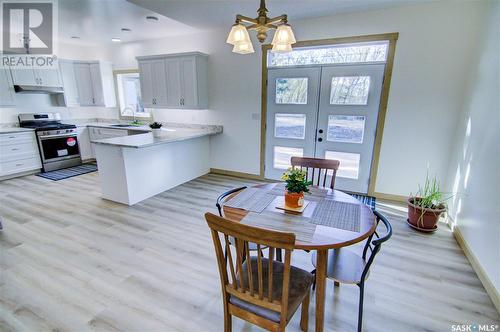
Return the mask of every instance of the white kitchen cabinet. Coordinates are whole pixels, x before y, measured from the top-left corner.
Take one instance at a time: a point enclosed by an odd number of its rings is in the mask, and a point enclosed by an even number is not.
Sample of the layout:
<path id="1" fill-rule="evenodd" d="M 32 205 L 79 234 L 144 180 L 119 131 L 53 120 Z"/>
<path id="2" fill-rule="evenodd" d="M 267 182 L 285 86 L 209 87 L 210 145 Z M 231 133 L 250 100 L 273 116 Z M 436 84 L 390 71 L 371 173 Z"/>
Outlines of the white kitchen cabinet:
<path id="1" fill-rule="evenodd" d="M 58 96 L 59 100 L 59 105 L 69 107 L 75 107 L 79 106 L 79 98 L 77 85 L 75 73 L 75 69 L 74 62 L 70 60 L 59 60 L 59 65 L 60 75 L 62 82 L 64 93 Z"/>
<path id="2" fill-rule="evenodd" d="M 114 81 L 112 67 L 111 63 L 103 61 L 74 61 L 74 69 L 80 106 L 91 106 L 112 107 L 116 107 L 116 99 L 114 87 Z"/>
<path id="3" fill-rule="evenodd" d="M 208 107 L 208 55 L 197 52 L 172 54 L 137 57 L 140 71 L 141 91 L 145 107 L 158 108 L 172 108 L 203 109 Z"/>
<path id="4" fill-rule="evenodd" d="M 165 62 L 163 59 L 157 59 L 155 60 L 147 60 L 139 63 L 139 72 L 141 83 L 141 98 L 143 102 L 143 106 L 153 108 L 157 107 L 160 108 L 167 107 L 167 84 Z"/>
<path id="5" fill-rule="evenodd" d="M 41 163 L 34 131 L 27 132 L 17 132 L 0 134 L 0 178 L 9 177 L 18 174 L 22 174 L 29 171 L 35 171 L 41 169 Z"/>
<path id="6" fill-rule="evenodd" d="M 15 106 L 15 94 L 11 77 L 10 71 L 4 68 L 0 68 L 0 106 Z"/>
<path id="7" fill-rule="evenodd" d="M 51 87 L 61 87 L 62 85 L 61 80 L 59 74 L 58 67 L 50 69 L 17 69 L 11 68 L 12 78 L 14 86 L 15 85 L 44 86 Z"/>
<path id="8" fill-rule="evenodd" d="M 79 146 L 80 155 L 82 160 L 84 161 L 95 158 L 94 152 L 91 144 L 90 137 L 90 129 L 86 127 L 78 127 L 77 130 L 77 139 Z"/>

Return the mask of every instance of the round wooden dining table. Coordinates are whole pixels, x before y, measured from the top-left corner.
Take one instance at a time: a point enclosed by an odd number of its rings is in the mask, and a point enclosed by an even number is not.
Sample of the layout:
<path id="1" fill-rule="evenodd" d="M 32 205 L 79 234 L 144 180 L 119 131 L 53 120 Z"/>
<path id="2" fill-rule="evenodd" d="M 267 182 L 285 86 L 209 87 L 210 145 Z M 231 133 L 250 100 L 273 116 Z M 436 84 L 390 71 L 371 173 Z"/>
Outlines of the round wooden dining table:
<path id="1" fill-rule="evenodd" d="M 337 190 L 310 186 L 311 195 L 309 199 L 306 194 L 305 201 L 307 205 L 302 213 L 289 212 L 276 208 L 283 205 L 284 196 L 278 196 L 261 212 L 255 212 L 223 205 L 225 218 L 251 226 L 278 231 L 294 233 L 296 237 L 295 248 L 313 251 L 317 251 L 316 272 L 316 298 L 315 331 L 323 331 L 324 322 L 325 300 L 327 269 L 327 260 L 328 250 L 340 248 L 357 243 L 369 237 L 375 231 L 376 225 L 375 216 L 370 208 L 355 198 Z M 318 224 L 310 222 L 315 210 L 322 199 L 326 199 L 350 204 L 359 205 L 359 222 L 355 230 L 348 230 L 330 226 Z M 255 186 L 255 187 L 272 191 L 275 187 L 284 184 L 270 183 Z M 226 201 L 239 194 L 240 191 L 227 197 Z"/>

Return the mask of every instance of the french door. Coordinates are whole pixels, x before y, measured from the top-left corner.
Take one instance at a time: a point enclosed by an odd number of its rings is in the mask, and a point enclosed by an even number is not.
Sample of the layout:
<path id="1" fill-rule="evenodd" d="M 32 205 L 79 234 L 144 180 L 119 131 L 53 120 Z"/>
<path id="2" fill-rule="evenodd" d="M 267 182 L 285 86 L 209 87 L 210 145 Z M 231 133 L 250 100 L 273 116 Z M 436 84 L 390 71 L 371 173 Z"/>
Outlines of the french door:
<path id="1" fill-rule="evenodd" d="M 276 69 L 268 69 L 265 177 L 278 180 L 284 170 L 290 166 L 290 157 L 295 156 L 304 156 L 340 160 L 340 165 L 336 181 L 336 189 L 367 194 L 374 145 L 384 69 L 385 64 L 367 64 L 345 65 L 337 65 Z"/>

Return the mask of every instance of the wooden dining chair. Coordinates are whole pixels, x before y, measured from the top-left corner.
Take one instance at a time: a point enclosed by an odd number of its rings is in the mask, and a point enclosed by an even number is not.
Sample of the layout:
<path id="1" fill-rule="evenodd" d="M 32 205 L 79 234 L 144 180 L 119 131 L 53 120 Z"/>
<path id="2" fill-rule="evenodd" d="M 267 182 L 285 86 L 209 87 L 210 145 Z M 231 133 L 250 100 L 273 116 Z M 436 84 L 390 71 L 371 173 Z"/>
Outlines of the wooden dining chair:
<path id="1" fill-rule="evenodd" d="M 327 171 L 332 170 L 331 179 L 329 186 L 330 189 L 334 189 L 336 176 L 338 169 L 340 165 L 340 161 L 336 160 L 324 159 L 319 158 L 299 157 L 291 157 L 291 164 L 293 168 L 298 167 L 302 170 L 306 170 L 306 178 L 311 180 L 313 184 L 319 186 L 326 187 L 327 176 L 330 176 Z"/>
<path id="2" fill-rule="evenodd" d="M 373 211 L 376 217 L 377 229 L 381 221 L 385 228 L 385 232 L 383 236 L 379 236 L 377 232 L 370 235 L 366 242 L 361 256 L 347 249 L 343 248 L 339 250 L 329 250 L 327 266 L 327 277 L 332 279 L 337 283 L 355 284 L 359 287 L 360 291 L 358 313 L 358 332 L 362 331 L 363 303 L 365 282 L 368 277 L 370 269 L 375 257 L 380 250 L 383 243 L 390 239 L 392 235 L 392 227 L 388 220 L 379 211 Z M 312 254 L 312 263 L 316 268 L 316 253 Z M 313 275 L 316 272 L 312 271 Z"/>
<path id="3" fill-rule="evenodd" d="M 242 186 L 244 187 L 234 188 L 223 193 L 217 198 L 216 204 L 219 214 L 220 217 L 225 217 L 223 211 L 223 206 L 224 202 L 228 199 L 230 195 L 237 193 L 247 188 L 246 186 Z M 256 251 L 258 246 L 254 243 L 249 243 L 249 247 L 248 245 L 250 251 Z M 232 245 L 234 244 L 234 239 L 230 238 L 229 238 L 231 246 Z M 225 257 L 227 255 L 225 250 Z"/>
<path id="4" fill-rule="evenodd" d="M 308 311 L 311 285 L 314 277 L 310 272 L 291 266 L 291 255 L 295 241 L 295 235 L 291 233 L 286 233 L 263 229 L 245 225 L 225 219 L 210 213 L 206 213 L 205 218 L 210 228 L 218 263 L 222 292 L 224 315 L 224 332 L 231 332 L 233 315 L 270 331 L 283 331 L 301 303 L 302 309 L 300 326 L 303 331 L 307 331 L 308 325 Z M 273 259 L 274 248 L 279 248 L 285 250 L 285 263 L 278 262 Z M 255 243 L 257 247 L 256 255 L 252 257 L 248 249 L 249 243 Z M 229 241 L 229 237 L 235 238 L 235 253 L 233 257 Z M 262 246 L 269 246 L 269 254 L 268 258 L 263 257 Z M 223 247 L 227 253 L 227 261 L 224 257 Z M 244 263 L 242 255 L 246 256 Z"/>

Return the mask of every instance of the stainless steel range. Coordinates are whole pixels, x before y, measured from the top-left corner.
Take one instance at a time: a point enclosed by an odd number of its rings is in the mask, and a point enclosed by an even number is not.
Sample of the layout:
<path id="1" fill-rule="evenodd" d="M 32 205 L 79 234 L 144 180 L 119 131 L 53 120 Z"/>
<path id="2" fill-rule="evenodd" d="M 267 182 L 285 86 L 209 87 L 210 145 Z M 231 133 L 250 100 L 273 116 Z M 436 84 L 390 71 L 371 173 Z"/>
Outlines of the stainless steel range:
<path id="1" fill-rule="evenodd" d="M 39 148 L 44 172 L 80 165 L 82 163 L 78 143 L 76 125 L 65 124 L 61 123 L 60 117 L 59 113 L 36 113 L 32 114 L 19 114 L 20 127 L 34 128 L 36 133 Z"/>

